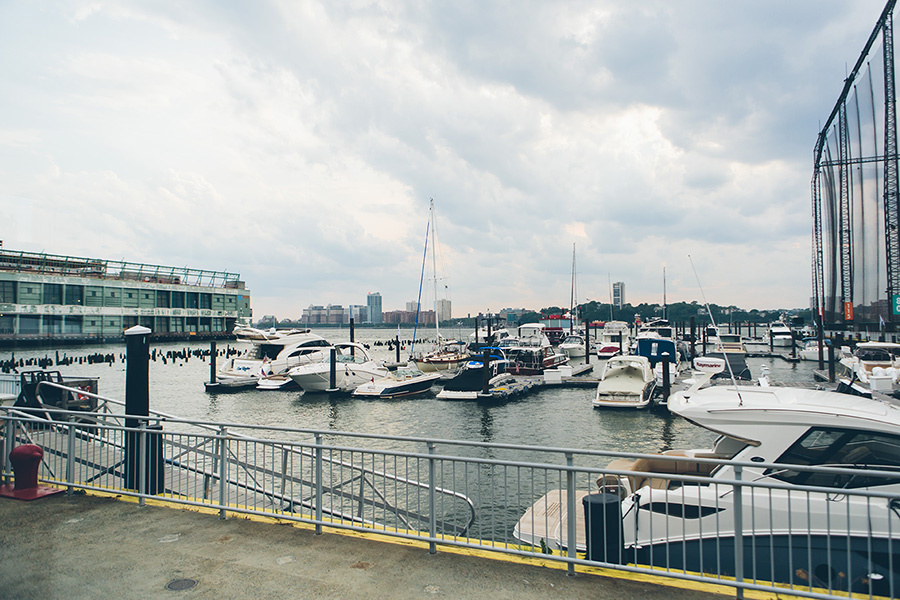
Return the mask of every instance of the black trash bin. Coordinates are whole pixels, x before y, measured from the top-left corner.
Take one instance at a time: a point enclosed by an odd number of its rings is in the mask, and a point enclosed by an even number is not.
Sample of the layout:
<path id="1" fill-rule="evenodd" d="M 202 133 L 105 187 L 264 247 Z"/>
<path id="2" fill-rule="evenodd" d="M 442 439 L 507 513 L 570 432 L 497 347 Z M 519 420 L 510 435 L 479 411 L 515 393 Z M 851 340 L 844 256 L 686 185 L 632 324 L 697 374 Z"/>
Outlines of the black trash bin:
<path id="1" fill-rule="evenodd" d="M 584 509 L 587 547 L 586 560 L 615 564 L 621 564 L 625 563 L 624 552 L 624 538 L 621 505 L 621 500 L 618 495 L 609 493 L 599 493 L 585 496 L 582 500 Z"/>
<path id="2" fill-rule="evenodd" d="M 164 492 L 164 469 L 162 425 L 148 425 L 146 429 L 147 435 L 145 461 L 146 468 L 145 487 L 145 493 L 155 495 Z M 126 431 L 125 488 L 138 491 L 140 488 L 140 431 Z"/>

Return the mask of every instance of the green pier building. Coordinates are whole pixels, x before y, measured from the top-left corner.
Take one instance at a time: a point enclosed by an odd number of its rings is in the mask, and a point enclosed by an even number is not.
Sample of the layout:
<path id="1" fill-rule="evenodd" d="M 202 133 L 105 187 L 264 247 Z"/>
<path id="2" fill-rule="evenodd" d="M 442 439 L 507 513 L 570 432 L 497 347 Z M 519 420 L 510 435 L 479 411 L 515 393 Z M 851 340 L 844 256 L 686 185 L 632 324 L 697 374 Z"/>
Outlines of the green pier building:
<path id="1" fill-rule="evenodd" d="M 125 329 L 138 325 L 148 327 L 155 339 L 214 339 L 229 338 L 237 321 L 250 321 L 250 293 L 238 274 L 233 273 L 99 259 L 5 250 L 0 249 L 0 346 L 51 345 L 62 343 L 97 343 L 123 341 Z"/>

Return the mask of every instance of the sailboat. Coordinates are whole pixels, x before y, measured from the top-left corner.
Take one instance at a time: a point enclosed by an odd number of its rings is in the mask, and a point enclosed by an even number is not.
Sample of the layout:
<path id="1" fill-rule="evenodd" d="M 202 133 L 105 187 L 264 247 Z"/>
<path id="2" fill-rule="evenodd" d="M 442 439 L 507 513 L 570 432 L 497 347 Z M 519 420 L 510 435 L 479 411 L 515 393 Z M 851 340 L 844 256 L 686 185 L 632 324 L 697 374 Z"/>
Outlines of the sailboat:
<path id="1" fill-rule="evenodd" d="M 436 262 L 436 234 L 434 202 L 431 198 L 429 212 L 429 222 L 426 230 L 425 253 L 423 257 L 422 274 L 420 282 L 419 302 L 421 298 L 421 287 L 424 276 L 428 253 L 429 237 L 430 233 L 434 296 L 433 303 L 435 318 L 435 329 L 436 349 L 412 360 L 419 369 L 426 373 L 440 371 L 455 371 L 462 367 L 469 359 L 469 355 L 463 342 L 455 340 L 445 340 L 440 333 L 440 315 L 438 309 L 438 282 Z M 416 327 L 419 323 L 417 318 Z"/>
<path id="2" fill-rule="evenodd" d="M 587 351 L 586 346 L 585 337 L 579 334 L 575 330 L 575 323 L 577 319 L 576 292 L 575 244 L 573 242 L 572 271 L 569 318 L 570 326 L 568 336 L 560 342 L 559 349 L 565 353 L 569 358 L 578 357 L 584 357 Z"/>

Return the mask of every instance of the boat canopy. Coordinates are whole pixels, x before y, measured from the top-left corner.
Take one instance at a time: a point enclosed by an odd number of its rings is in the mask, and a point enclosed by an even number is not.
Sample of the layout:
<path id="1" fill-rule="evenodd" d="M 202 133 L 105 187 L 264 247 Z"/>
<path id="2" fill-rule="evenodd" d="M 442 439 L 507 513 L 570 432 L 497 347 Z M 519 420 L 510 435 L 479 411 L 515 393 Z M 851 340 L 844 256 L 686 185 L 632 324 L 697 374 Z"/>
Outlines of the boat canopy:
<path id="1" fill-rule="evenodd" d="M 652 368 L 663 360 L 663 355 L 668 354 L 668 362 L 672 363 L 677 362 L 677 349 L 674 341 L 666 339 L 656 338 L 641 338 L 637 340 L 637 355 L 646 357 L 649 361 Z"/>

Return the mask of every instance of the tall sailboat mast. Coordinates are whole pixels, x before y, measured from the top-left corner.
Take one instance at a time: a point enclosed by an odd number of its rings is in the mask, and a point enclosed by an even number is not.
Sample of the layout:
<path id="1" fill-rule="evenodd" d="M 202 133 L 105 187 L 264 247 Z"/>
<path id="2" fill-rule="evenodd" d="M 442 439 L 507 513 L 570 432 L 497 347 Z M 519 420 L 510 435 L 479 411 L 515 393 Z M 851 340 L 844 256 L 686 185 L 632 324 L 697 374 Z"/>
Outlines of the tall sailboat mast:
<path id="1" fill-rule="evenodd" d="M 576 266 L 576 246 L 573 242 L 572 272 L 571 281 L 570 304 L 570 334 L 573 333 L 575 317 L 575 288 Z"/>
<path id="2" fill-rule="evenodd" d="M 436 343 L 440 348 L 441 338 L 439 329 L 438 298 L 438 287 L 436 263 L 435 223 L 434 204 L 433 197 L 430 200 L 430 225 L 432 240 L 432 254 L 433 276 L 433 286 L 434 290 L 433 307 L 435 317 L 436 333 Z"/>

